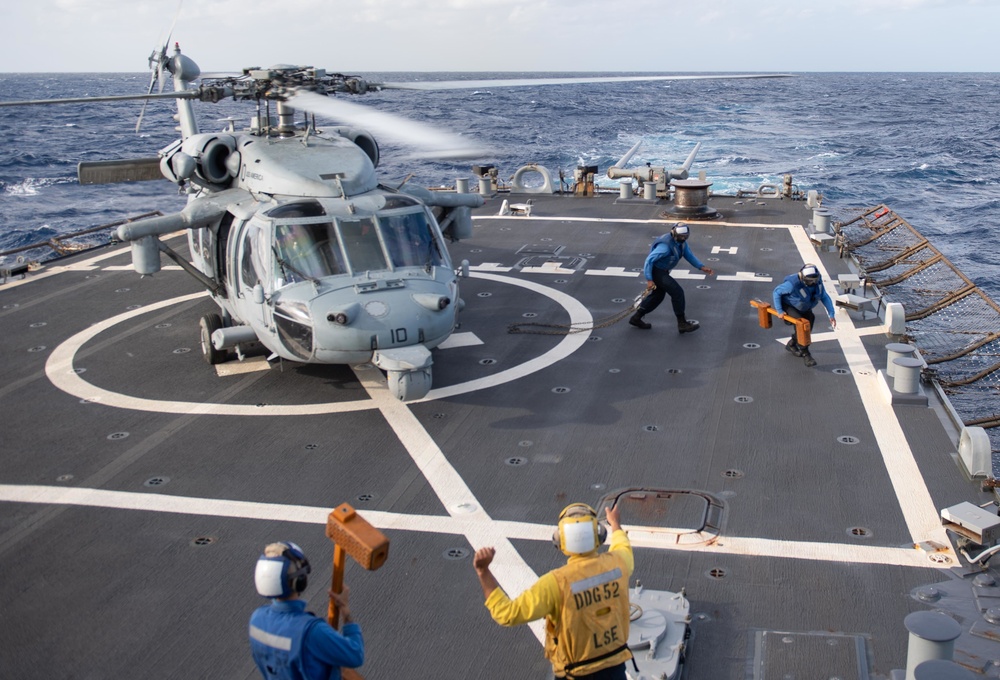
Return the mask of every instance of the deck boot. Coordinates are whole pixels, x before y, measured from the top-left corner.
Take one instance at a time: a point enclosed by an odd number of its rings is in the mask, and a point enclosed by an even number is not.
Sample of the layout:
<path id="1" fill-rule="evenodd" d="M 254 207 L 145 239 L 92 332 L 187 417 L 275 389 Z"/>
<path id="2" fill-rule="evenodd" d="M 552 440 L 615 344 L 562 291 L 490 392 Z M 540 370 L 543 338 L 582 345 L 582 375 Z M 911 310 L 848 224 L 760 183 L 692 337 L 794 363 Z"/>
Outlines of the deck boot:
<path id="1" fill-rule="evenodd" d="M 798 345 L 795 337 L 792 337 L 786 345 L 785 344 L 785 349 L 794 355 L 794 356 L 801 357 L 803 356 L 803 349 Z"/>
<path id="2" fill-rule="evenodd" d="M 687 321 L 684 315 L 678 315 L 678 329 L 681 334 L 698 330 L 701 326 L 696 322 L 691 322 Z"/>
<path id="3" fill-rule="evenodd" d="M 811 355 L 807 347 L 802 348 L 801 356 L 805 359 L 804 360 L 806 367 L 811 367 L 815 366 L 817 362 L 815 360 Z"/>
<path id="4" fill-rule="evenodd" d="M 629 319 L 629 324 L 638 328 L 643 329 L 650 329 L 652 325 L 642 320 L 645 313 L 639 310 Z"/>

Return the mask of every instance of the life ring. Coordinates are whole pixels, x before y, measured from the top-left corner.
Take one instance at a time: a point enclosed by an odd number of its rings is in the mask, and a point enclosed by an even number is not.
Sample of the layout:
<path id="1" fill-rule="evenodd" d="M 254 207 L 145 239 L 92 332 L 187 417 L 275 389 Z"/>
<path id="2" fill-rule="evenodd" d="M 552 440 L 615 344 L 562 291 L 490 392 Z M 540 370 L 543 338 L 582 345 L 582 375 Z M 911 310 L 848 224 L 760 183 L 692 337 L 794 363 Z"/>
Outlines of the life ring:
<path id="1" fill-rule="evenodd" d="M 518 169 L 513 176 L 511 183 L 511 191 L 517 193 L 551 194 L 555 193 L 550 172 L 543 166 L 536 164 L 528 164 Z M 521 180 L 526 172 L 537 172 L 543 177 L 543 183 L 541 187 L 528 188 L 523 185 Z"/>

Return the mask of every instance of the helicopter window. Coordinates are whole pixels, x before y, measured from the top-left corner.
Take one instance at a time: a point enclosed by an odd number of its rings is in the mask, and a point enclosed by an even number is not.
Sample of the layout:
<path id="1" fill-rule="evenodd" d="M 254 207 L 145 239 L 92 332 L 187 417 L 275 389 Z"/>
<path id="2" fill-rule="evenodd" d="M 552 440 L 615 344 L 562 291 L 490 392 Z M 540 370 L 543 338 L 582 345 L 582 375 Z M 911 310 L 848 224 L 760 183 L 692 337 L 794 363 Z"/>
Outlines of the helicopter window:
<path id="1" fill-rule="evenodd" d="M 275 227 L 275 248 L 277 275 L 287 283 L 347 273 L 337 234 L 332 223 L 299 224 L 293 223 L 277 223 Z"/>
<path id="2" fill-rule="evenodd" d="M 316 201 L 298 201 L 300 202 L 287 203 L 272 209 L 267 212 L 267 216 L 273 219 L 302 218 L 309 217 L 320 217 L 326 214 L 320 203 Z"/>
<path id="3" fill-rule="evenodd" d="M 369 270 L 386 270 L 388 266 L 372 218 L 367 217 L 355 220 L 338 220 L 343 240 L 344 247 L 353 273 Z"/>
<path id="4" fill-rule="evenodd" d="M 382 213 L 377 217 L 394 267 L 422 266 L 438 266 L 443 264 L 440 246 L 428 223 L 425 211 L 387 215 Z"/>
<path id="5" fill-rule="evenodd" d="M 254 267 L 254 242 L 259 230 L 258 225 L 251 225 L 247 231 L 243 243 L 242 252 L 240 260 L 240 269 L 242 282 L 246 288 L 252 288 L 259 281 L 259 277 Z"/>

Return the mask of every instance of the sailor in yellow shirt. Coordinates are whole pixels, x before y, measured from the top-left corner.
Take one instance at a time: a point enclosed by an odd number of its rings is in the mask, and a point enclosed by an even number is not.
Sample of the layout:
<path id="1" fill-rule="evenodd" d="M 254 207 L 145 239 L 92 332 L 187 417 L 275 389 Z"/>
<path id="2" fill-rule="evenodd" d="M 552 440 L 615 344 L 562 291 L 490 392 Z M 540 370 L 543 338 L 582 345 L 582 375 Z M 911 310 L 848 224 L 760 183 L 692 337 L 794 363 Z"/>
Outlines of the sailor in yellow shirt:
<path id="1" fill-rule="evenodd" d="M 505 626 L 515 626 L 546 617 L 545 657 L 552 663 L 555 678 L 599 680 L 626 680 L 625 662 L 633 656 L 627 646 L 629 631 L 628 581 L 634 567 L 634 558 L 627 534 L 621 529 L 618 508 L 606 508 L 607 523 L 613 532 L 609 552 L 597 553 L 606 536 L 606 529 L 598 523 L 596 511 L 584 503 L 575 503 L 562 510 L 553 540 L 568 557 L 567 565 L 544 574 L 533 586 L 511 601 L 489 569 L 496 550 L 491 547 L 480 548 L 475 554 L 474 565 L 486 600 L 485 604 L 495 621 Z"/>

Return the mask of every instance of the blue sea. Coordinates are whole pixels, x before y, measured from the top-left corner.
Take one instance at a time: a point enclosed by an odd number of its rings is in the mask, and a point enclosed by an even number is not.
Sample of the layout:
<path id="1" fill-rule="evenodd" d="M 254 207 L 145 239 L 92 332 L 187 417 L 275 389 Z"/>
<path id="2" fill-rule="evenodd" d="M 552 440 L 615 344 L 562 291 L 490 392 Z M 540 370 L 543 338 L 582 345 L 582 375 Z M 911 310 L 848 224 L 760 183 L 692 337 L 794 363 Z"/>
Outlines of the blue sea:
<path id="1" fill-rule="evenodd" d="M 569 175 L 578 164 L 598 165 L 602 172 L 642 138 L 643 142 L 631 164 L 678 166 L 697 142 L 703 142 L 693 170 L 705 170 L 715 192 L 726 193 L 778 182 L 789 172 L 798 188 L 822 192 L 826 205 L 840 211 L 886 203 L 927 236 L 948 258 L 999 301 L 1000 283 L 993 270 L 1000 238 L 1000 73 L 802 73 L 784 79 L 652 82 L 499 88 L 488 90 L 388 91 L 356 97 L 353 101 L 471 135 L 492 149 L 489 156 L 473 162 L 496 164 L 505 180 L 522 164 L 534 162 Z M 76 164 L 82 161 L 151 156 L 176 138 L 173 103 L 162 101 L 148 104 L 141 131 L 134 132 L 141 102 L 71 104 L 0 109 L 0 251 L 152 210 L 173 211 L 183 207 L 183 199 L 166 181 L 82 187 L 76 181 Z M 0 74 L 0 101 L 143 93 L 148 85 L 148 74 Z M 456 178 L 471 177 L 471 162 L 407 161 L 407 149 L 382 141 L 381 179 L 390 185 L 413 173 L 412 181 L 426 186 L 453 185 Z M 196 103 L 202 131 L 221 130 L 228 115 L 249 121 L 252 106 L 230 101 L 215 105 Z M 544 76 L 572 74 L 381 74 L 361 74 L 373 81 Z"/>

